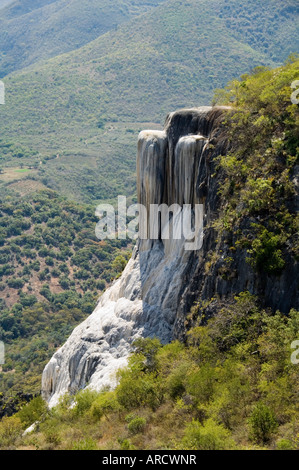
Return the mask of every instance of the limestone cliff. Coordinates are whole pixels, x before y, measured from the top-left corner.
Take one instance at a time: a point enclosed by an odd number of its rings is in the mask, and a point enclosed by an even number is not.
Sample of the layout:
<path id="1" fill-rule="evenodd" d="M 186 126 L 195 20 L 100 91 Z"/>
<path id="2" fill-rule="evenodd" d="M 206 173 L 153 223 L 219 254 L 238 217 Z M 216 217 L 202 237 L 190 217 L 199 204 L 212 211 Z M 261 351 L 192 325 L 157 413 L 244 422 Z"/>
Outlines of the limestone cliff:
<path id="1" fill-rule="evenodd" d="M 225 107 L 202 107 L 177 111 L 167 116 L 164 131 L 144 131 L 140 133 L 138 142 L 137 173 L 138 202 L 149 208 L 150 204 L 189 204 L 193 209 L 196 203 L 204 206 L 204 227 L 203 246 L 198 250 L 185 250 L 185 238 L 177 239 L 138 240 L 131 259 L 122 275 L 101 297 L 95 310 L 89 318 L 76 328 L 66 343 L 55 354 L 44 370 L 42 381 L 43 396 L 53 406 L 65 392 L 74 393 L 79 389 L 89 386 L 98 389 L 116 384 L 116 370 L 125 365 L 134 340 L 141 336 L 158 336 L 164 343 L 183 336 L 186 316 L 194 302 L 199 299 L 227 298 L 234 293 L 249 290 L 263 298 L 265 305 L 287 312 L 291 306 L 296 306 L 296 266 L 290 264 L 287 271 L 276 279 L 258 277 L 245 261 L 246 252 L 240 249 L 234 256 L 231 275 L 227 277 L 220 276 L 219 271 L 228 253 L 228 247 L 225 240 L 218 237 L 212 225 L 222 207 L 218 192 L 222 173 L 217 174 L 215 160 L 218 155 L 225 154 L 228 145 L 222 119 L 229 114 L 230 109 Z M 212 252 L 217 253 L 217 260 L 207 274 L 205 267 L 207 255 Z M 167 227 L 161 226 L 160 233 Z M 214 314 L 212 305 L 210 313 Z"/>

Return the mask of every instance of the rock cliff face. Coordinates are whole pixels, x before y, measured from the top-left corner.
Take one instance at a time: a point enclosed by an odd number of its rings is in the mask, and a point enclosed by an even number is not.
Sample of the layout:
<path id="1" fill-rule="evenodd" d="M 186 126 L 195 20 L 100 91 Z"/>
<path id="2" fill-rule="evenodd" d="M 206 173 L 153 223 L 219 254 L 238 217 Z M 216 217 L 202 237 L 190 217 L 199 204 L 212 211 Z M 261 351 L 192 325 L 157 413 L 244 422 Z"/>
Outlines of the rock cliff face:
<path id="1" fill-rule="evenodd" d="M 219 271 L 228 253 L 226 242 L 217 236 L 211 224 L 218 214 L 221 204 L 218 194 L 221 177 L 216 171 L 215 157 L 227 151 L 227 143 L 222 120 L 231 111 L 224 107 L 203 107 L 178 111 L 168 115 L 164 131 L 144 131 L 140 133 L 138 142 L 137 173 L 138 202 L 146 207 L 148 216 L 151 204 L 188 205 L 193 209 L 197 203 L 202 205 L 204 214 L 203 223 L 204 229 L 203 246 L 195 250 L 186 249 L 186 239 L 173 236 L 166 240 L 162 235 L 169 230 L 174 234 L 181 219 L 175 216 L 161 221 L 158 239 L 138 240 L 131 259 L 121 277 L 101 297 L 95 310 L 89 318 L 76 328 L 66 343 L 52 358 L 44 370 L 42 380 L 42 394 L 51 406 L 56 404 L 60 396 L 67 392 L 72 393 L 87 386 L 97 389 L 116 385 L 116 371 L 126 363 L 133 341 L 139 337 L 155 336 L 165 343 L 183 335 L 186 316 L 195 300 L 215 297 L 226 298 L 235 293 L 248 290 L 261 296 L 264 300 L 265 305 L 287 311 L 296 304 L 295 266 L 289 266 L 287 272 L 274 282 L 270 279 L 260 279 L 245 262 L 246 253 L 240 250 L 233 259 L 232 271 L 228 277 L 219 276 Z M 207 274 L 205 267 L 207 256 L 210 252 L 217 252 L 217 261 Z"/>

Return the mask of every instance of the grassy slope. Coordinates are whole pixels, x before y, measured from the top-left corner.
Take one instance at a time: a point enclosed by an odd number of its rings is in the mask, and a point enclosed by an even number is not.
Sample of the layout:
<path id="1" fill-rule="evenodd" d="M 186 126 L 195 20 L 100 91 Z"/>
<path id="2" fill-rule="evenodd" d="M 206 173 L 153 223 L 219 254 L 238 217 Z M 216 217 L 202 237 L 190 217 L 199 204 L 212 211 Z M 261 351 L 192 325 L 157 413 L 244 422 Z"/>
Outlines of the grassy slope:
<path id="1" fill-rule="evenodd" d="M 298 403 L 298 366 L 289 362 L 292 351 L 290 344 L 299 331 L 298 312 L 293 311 L 289 318 L 279 314 L 272 316 L 258 307 L 254 298 L 246 292 L 236 297 L 232 303 L 220 309 L 217 318 L 211 319 L 206 326 L 198 326 L 190 330 L 187 346 L 177 342 L 162 347 L 156 339 L 141 340 L 136 345 L 136 349 L 130 360 L 130 366 L 119 374 L 120 383 L 115 391 L 105 391 L 98 393 L 88 390 L 81 391 L 76 395 L 74 406 L 70 407 L 73 397 L 67 397 L 55 408 L 48 410 L 39 396 L 15 415 L 0 422 L 0 445 L 1 449 L 46 450 L 161 450 L 165 453 L 169 450 L 272 450 L 299 450 Z M 38 425 L 33 432 L 24 436 L 22 431 L 38 420 Z"/>
<path id="2" fill-rule="evenodd" d="M 287 9 L 288 3 L 295 5 L 294 1 L 284 3 L 268 0 L 262 4 L 256 0 L 246 1 L 246 11 L 241 1 L 229 2 L 189 0 L 188 4 L 173 0 L 161 5 L 150 12 L 97 39 L 80 49 L 5 78 L 8 104 L 0 109 L 2 139 L 16 142 L 39 153 L 31 158 L 22 158 L 24 164 L 41 161 L 44 157 L 52 157 L 39 170 L 37 178 L 45 184 L 72 198 L 89 201 L 112 198 L 119 194 L 133 194 L 135 189 L 135 152 L 137 132 L 142 128 L 162 123 L 167 113 L 176 108 L 210 103 L 213 89 L 223 86 L 228 80 L 257 65 L 265 64 L 272 65 L 285 59 L 291 48 L 296 47 L 294 42 L 296 17 L 293 11 Z M 2 163 L 7 166 L 19 166 L 20 160 L 8 152 Z M 244 21 L 249 21 L 251 26 L 244 27 Z M 229 18 L 235 23 L 229 26 Z"/>
<path id="3" fill-rule="evenodd" d="M 16 0 L 0 13 L 0 42 L 1 46 L 0 63 L 0 77 L 43 59 L 47 59 L 56 55 L 76 49 L 110 30 L 115 28 L 120 24 L 158 4 L 163 0 L 138 1 L 132 0 L 91 0 L 84 2 L 77 0 L 27 0 L 21 2 Z"/>

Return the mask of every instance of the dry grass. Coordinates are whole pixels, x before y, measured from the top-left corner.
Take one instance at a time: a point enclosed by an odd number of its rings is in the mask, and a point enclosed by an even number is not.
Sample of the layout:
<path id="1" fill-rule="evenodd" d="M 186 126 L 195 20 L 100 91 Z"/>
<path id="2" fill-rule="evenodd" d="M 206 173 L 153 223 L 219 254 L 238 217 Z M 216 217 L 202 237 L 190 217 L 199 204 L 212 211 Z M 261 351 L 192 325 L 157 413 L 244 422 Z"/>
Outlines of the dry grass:
<path id="1" fill-rule="evenodd" d="M 13 182 L 9 184 L 8 185 L 8 189 L 14 192 L 16 192 L 22 197 L 26 196 L 35 192 L 38 191 L 47 189 L 46 186 L 41 183 L 41 182 L 29 179 L 23 179 L 25 180 L 21 180 Z M 26 176 L 28 176 L 28 173 L 25 173 Z"/>
<path id="2" fill-rule="evenodd" d="M 29 175 L 32 176 L 37 174 L 37 170 L 33 169 L 23 168 L 17 167 L 14 167 L 10 168 L 4 168 L 2 174 L 0 174 L 0 180 L 6 183 L 10 183 L 11 182 L 20 180 L 25 178 L 29 176 Z"/>

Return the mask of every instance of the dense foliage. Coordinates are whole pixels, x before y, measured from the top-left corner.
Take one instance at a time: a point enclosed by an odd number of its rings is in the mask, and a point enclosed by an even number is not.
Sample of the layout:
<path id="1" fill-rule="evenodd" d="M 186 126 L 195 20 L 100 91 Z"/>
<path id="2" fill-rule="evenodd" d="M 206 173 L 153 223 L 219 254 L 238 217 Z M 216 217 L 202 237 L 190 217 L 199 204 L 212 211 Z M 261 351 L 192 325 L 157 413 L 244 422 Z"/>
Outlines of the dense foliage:
<path id="1" fill-rule="evenodd" d="M 127 368 L 118 372 L 119 384 L 114 391 L 104 390 L 99 393 L 91 390 L 80 391 L 75 397 L 65 396 L 59 405 L 49 411 L 39 396 L 13 417 L 3 419 L 0 425 L 0 440 L 2 448 L 61 449 L 91 450 L 100 449 L 185 449 L 196 450 L 247 449 L 299 449 L 298 405 L 299 401 L 299 365 L 291 362 L 292 342 L 299 334 L 299 313 L 293 310 L 288 317 L 261 310 L 258 306 L 255 298 L 248 293 L 241 293 L 231 304 L 220 308 L 217 316 L 202 326 L 202 310 L 197 306 L 199 324 L 189 331 L 186 345 L 176 341 L 163 347 L 157 339 L 141 339 L 137 341 Z M 22 431 L 35 421 L 39 423 L 33 432 L 22 438 Z"/>
<path id="2" fill-rule="evenodd" d="M 247 74 L 232 82 L 223 90 L 219 90 L 216 94 L 215 102 L 232 106 L 233 113 L 229 117 L 227 124 L 227 132 L 230 142 L 230 153 L 219 158 L 218 170 L 222 170 L 224 177 L 220 190 L 223 211 L 220 219 L 215 224 L 215 228 L 226 237 L 231 247 L 232 258 L 238 248 L 246 248 L 248 253 L 247 261 L 256 270 L 278 276 L 291 260 L 298 259 L 298 214 L 296 204 L 296 176 L 298 169 L 299 143 L 299 110 L 297 105 L 291 102 L 292 84 L 299 75 L 299 63 L 298 56 L 292 56 L 285 65 L 272 70 L 262 67 L 255 69 L 251 75 Z"/>
<path id="3" fill-rule="evenodd" d="M 2 198 L 0 209 L 0 289 L 1 293 L 0 314 L 0 339 L 6 344 L 6 360 L 0 373 L 0 392 L 12 394 L 19 392 L 34 393 L 40 390 L 41 371 L 54 352 L 67 338 L 74 327 L 92 312 L 99 296 L 106 288 L 123 270 L 131 253 L 126 240 L 98 241 L 95 235 L 95 227 L 98 219 L 95 215 L 95 208 L 70 202 L 50 191 L 37 193 L 22 200 L 11 197 Z"/>

